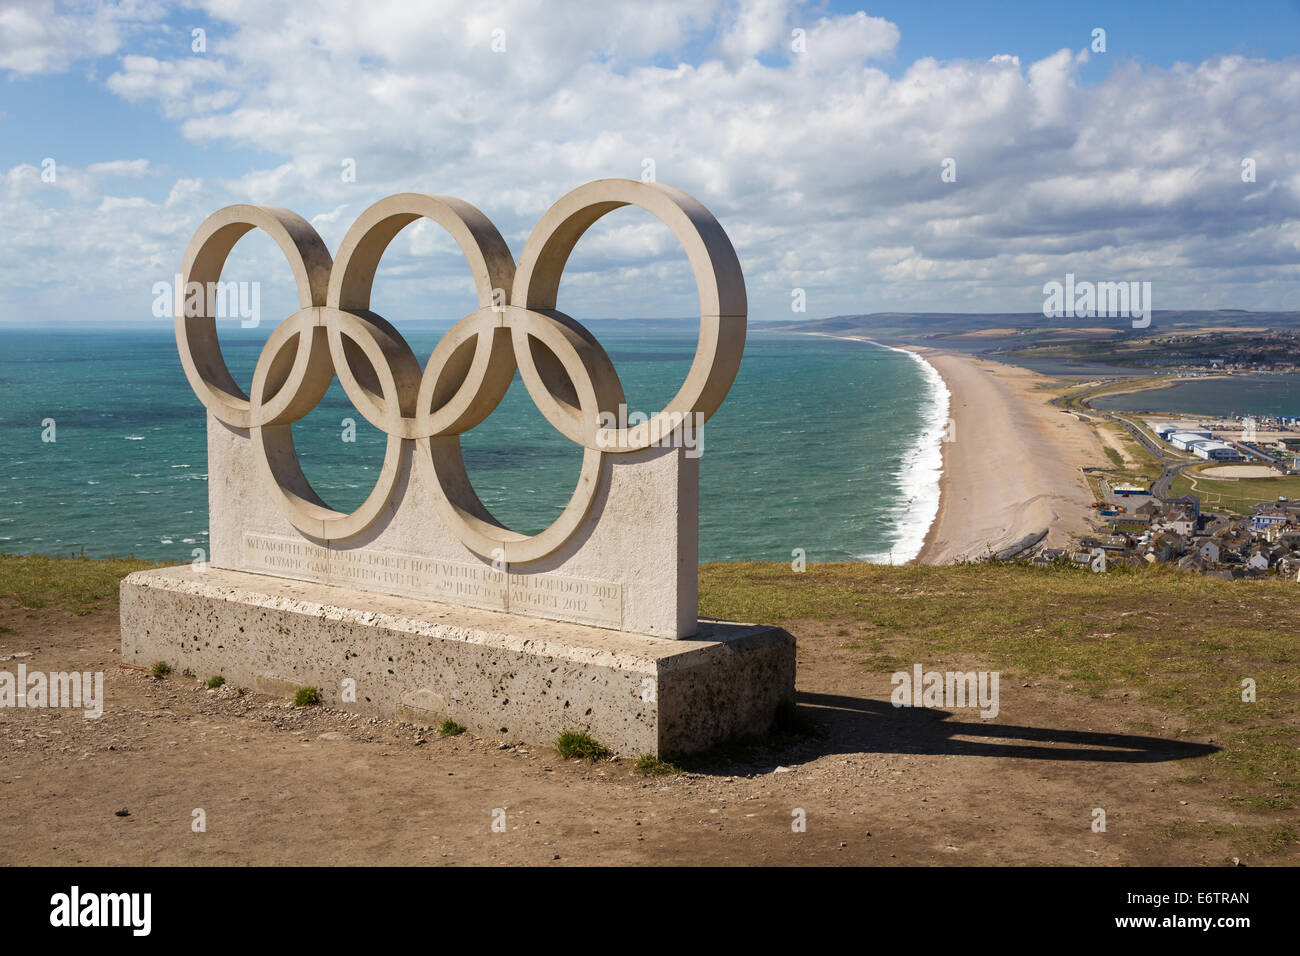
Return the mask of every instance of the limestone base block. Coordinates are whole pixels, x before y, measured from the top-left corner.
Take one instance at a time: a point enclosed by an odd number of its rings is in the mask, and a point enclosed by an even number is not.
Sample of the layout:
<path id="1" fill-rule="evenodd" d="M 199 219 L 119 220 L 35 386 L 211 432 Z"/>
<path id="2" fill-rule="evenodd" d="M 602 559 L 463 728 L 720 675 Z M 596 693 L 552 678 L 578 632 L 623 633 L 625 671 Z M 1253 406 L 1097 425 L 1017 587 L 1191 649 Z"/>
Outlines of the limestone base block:
<path id="1" fill-rule="evenodd" d="M 205 566 L 185 566 L 137 572 L 124 579 L 121 586 L 122 661 L 147 667 L 160 660 L 203 679 L 218 674 L 233 684 L 284 696 L 301 686 L 315 686 L 327 707 L 434 726 L 449 718 L 482 736 L 552 746 L 563 731 L 583 731 L 622 755 L 695 753 L 733 737 L 766 732 L 778 710 L 794 701 L 795 639 L 775 627 L 701 620 L 692 639 L 656 638 L 601 628 Z"/>

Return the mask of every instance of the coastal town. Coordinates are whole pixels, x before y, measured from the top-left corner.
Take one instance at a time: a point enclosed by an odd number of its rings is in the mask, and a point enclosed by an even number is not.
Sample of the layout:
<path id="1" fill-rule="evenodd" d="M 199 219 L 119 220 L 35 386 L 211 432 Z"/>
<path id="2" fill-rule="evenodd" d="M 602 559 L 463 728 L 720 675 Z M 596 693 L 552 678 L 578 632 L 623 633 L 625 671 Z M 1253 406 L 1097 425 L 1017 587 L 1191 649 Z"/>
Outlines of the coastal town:
<path id="1" fill-rule="evenodd" d="M 1291 490 L 1285 479 L 1300 473 L 1300 426 L 1295 419 L 1259 419 L 1143 421 L 1130 416 L 1114 416 L 1164 469 L 1160 477 L 1147 482 L 1119 481 L 1104 472 L 1095 475 L 1097 521 L 1093 533 L 1080 536 L 1073 548 L 1041 548 L 1028 560 L 1035 565 L 1071 564 L 1101 571 L 1124 566 L 1171 565 L 1181 571 L 1226 579 L 1259 578 L 1277 575 L 1300 579 L 1300 498 L 1280 494 L 1268 500 L 1250 501 L 1250 490 L 1278 486 Z M 1201 495 L 1185 489 L 1204 490 Z"/>

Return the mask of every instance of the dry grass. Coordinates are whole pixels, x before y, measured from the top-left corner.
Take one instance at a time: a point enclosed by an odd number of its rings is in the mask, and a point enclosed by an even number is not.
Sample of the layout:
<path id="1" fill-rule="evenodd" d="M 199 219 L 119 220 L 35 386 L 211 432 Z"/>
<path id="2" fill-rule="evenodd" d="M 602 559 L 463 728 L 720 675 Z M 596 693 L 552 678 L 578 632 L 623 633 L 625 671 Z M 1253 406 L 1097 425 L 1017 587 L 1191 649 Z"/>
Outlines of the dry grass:
<path id="1" fill-rule="evenodd" d="M 849 563 L 810 565 L 805 573 L 794 573 L 788 565 L 742 563 L 701 568 L 701 614 L 728 619 L 778 624 L 802 621 L 826 622 L 871 671 L 892 670 L 941 655 L 977 657 L 1008 680 L 1058 680 L 1072 693 L 1101 698 L 1133 696 L 1176 718 L 1183 734 L 1212 737 L 1223 748 L 1208 764 L 1241 789 L 1242 806 L 1293 807 L 1300 799 L 1300 587 L 1291 580 L 1227 581 L 1185 574 L 1165 568 L 1117 569 L 1102 575 L 1074 569 L 1001 564 L 891 567 Z M 1255 680 L 1257 702 L 1242 702 L 1242 679 Z"/>
<path id="2" fill-rule="evenodd" d="M 151 562 L 132 558 L 95 560 L 86 558 L 62 558 L 42 556 L 0 555 L 0 599 L 10 599 L 21 607 L 38 608 L 48 606 L 62 607 L 78 615 L 88 614 L 97 609 L 116 604 L 120 579 L 132 572 L 159 566 Z"/>

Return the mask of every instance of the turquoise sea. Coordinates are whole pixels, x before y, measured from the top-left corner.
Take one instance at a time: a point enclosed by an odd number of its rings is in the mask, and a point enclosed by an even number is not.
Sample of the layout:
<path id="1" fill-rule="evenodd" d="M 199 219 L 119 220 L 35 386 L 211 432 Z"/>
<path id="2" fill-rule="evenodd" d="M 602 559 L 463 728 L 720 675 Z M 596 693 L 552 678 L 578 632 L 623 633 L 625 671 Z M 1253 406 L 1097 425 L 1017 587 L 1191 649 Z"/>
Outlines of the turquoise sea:
<path id="1" fill-rule="evenodd" d="M 947 391 L 931 368 L 911 355 L 871 344 L 803 335 L 750 333 L 740 376 L 720 412 L 703 429 L 701 528 L 701 560 L 791 560 L 792 549 L 803 548 L 809 560 L 906 560 L 917 552 L 937 505 L 938 442 L 947 414 Z M 208 528 L 204 413 L 182 373 L 170 324 L 132 329 L 0 329 L 0 552 L 139 556 L 166 562 L 189 562 L 194 548 L 206 548 Z M 567 501 L 578 473 L 580 450 L 550 428 L 518 380 L 494 415 L 463 439 L 471 478 L 484 503 L 509 526 L 533 534 L 549 524 Z M 305 470 L 323 499 L 349 511 L 366 497 L 382 460 L 383 436 L 354 411 L 336 380 L 325 400 L 293 429 Z M 657 334 L 604 327 L 597 334 L 619 370 L 632 409 L 656 410 L 677 389 L 694 354 L 695 336 L 678 329 Z M 269 328 L 244 330 L 234 323 L 219 330 L 227 363 L 245 389 Z M 419 356 L 427 357 L 442 330 L 432 325 L 402 331 Z M 356 443 L 342 441 L 343 422 L 356 420 Z M 54 421 L 54 442 L 42 441 L 46 420 Z"/>

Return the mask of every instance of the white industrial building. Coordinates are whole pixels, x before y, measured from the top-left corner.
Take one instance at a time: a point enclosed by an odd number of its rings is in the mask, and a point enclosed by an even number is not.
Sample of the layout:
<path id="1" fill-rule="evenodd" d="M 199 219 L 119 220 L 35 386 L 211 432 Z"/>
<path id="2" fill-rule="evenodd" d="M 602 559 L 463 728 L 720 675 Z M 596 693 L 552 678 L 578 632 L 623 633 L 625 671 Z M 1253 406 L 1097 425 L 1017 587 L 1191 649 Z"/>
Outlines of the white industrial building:
<path id="1" fill-rule="evenodd" d="M 1192 443 L 1188 448 L 1195 456 L 1209 460 L 1241 460 L 1244 456 L 1231 445 L 1222 441 L 1212 440 L 1203 440 Z"/>
<path id="2" fill-rule="evenodd" d="M 1166 422 L 1148 422 L 1149 429 L 1162 440 L 1167 440 L 1168 436 L 1173 433 L 1180 430 L 1180 427 Z"/>
<path id="3" fill-rule="evenodd" d="M 1208 430 L 1186 430 L 1171 433 L 1166 440 L 1175 448 L 1186 451 L 1195 443 L 1212 439 L 1214 435 Z"/>

